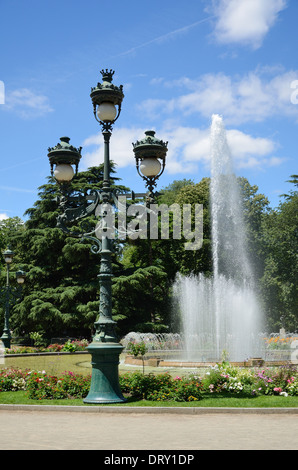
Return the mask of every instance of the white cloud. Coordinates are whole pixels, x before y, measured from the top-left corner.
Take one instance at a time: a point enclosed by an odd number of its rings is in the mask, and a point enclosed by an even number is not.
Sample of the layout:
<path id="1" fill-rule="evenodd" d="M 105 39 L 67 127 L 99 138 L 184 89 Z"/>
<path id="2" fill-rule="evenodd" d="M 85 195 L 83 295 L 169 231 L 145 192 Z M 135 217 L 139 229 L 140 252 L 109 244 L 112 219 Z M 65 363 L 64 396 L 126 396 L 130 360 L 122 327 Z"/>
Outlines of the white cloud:
<path id="1" fill-rule="evenodd" d="M 227 137 L 228 143 L 232 153 L 237 154 L 239 158 L 243 158 L 248 153 L 253 153 L 259 156 L 263 156 L 268 154 L 272 152 L 275 148 L 274 142 L 268 139 L 264 138 L 254 138 L 250 135 L 235 129 L 227 130 Z"/>
<path id="2" fill-rule="evenodd" d="M 287 0 L 214 0 L 212 11 L 218 19 L 215 26 L 214 35 L 217 41 L 224 44 L 233 43 L 249 45 L 255 49 L 261 46 L 264 38 L 270 29 L 275 23 L 279 13 L 287 7 Z"/>
<path id="3" fill-rule="evenodd" d="M 260 137 L 253 137 L 240 131 L 235 129 L 232 129 L 227 131 L 227 140 L 231 154 L 234 160 L 236 168 L 240 169 L 243 168 L 262 168 L 265 166 L 275 166 L 280 164 L 285 160 L 271 155 L 276 151 L 277 145 L 275 142 L 269 139 Z"/>
<path id="4" fill-rule="evenodd" d="M 167 171 L 171 174 L 196 172 L 197 163 L 201 162 L 202 164 L 207 165 L 209 164 L 210 154 L 209 130 L 203 130 L 196 128 L 171 125 L 166 123 L 166 127 L 158 133 L 163 135 L 163 139 L 168 141 L 167 166 L 166 165 Z"/>
<path id="5" fill-rule="evenodd" d="M 168 121 L 156 132 L 156 136 L 169 143 L 166 164 L 166 172 L 172 175 L 195 174 L 198 170 L 198 164 L 209 170 L 210 166 L 211 155 L 210 134 L 210 129 L 202 129 L 177 125 L 172 121 Z M 235 169 L 248 168 L 262 168 L 281 164 L 284 160 L 274 155 L 278 145 L 273 141 L 262 137 L 255 137 L 235 129 L 228 129 L 227 134 L 227 139 L 234 162 Z M 143 130 L 135 128 L 121 128 L 114 131 L 111 141 L 111 159 L 116 162 L 119 168 L 129 167 L 135 165 L 132 143 L 144 136 Z M 103 162 L 104 150 L 101 135 L 94 135 L 84 139 L 83 150 L 87 148 L 87 153 L 83 152 L 82 168 L 86 168 Z"/>
<path id="6" fill-rule="evenodd" d="M 208 169 L 210 168 L 211 153 L 210 130 L 201 130 L 196 128 L 182 127 L 174 128 L 169 132 L 164 131 L 165 138 L 169 140 L 169 149 L 167 159 L 167 171 L 172 174 L 177 172 L 186 173 L 195 172 L 199 163 Z M 273 155 L 277 148 L 277 144 L 273 141 L 269 139 L 260 137 L 255 137 L 235 129 L 226 130 L 228 143 L 235 169 L 250 168 L 254 168 L 258 169 L 281 164 L 284 160 Z"/>
<path id="7" fill-rule="evenodd" d="M 9 218 L 7 214 L 5 213 L 0 213 L 0 221 L 4 220 Z"/>
<path id="8" fill-rule="evenodd" d="M 31 118 L 39 117 L 43 115 L 53 111 L 53 108 L 50 106 L 49 101 L 47 96 L 40 94 L 38 94 L 26 88 L 18 89 L 6 94 L 6 98 L 5 109 L 13 111 L 21 117 L 26 119 Z"/>
<path id="9" fill-rule="evenodd" d="M 245 122 L 259 122 L 276 115 L 291 116 L 298 120 L 298 107 L 291 102 L 292 89 L 291 84 L 298 76 L 298 71 L 287 71 L 274 76 L 265 70 L 257 70 L 242 76 L 231 77 L 222 73 L 216 74 L 207 74 L 202 76 L 197 80 L 192 80 L 185 78 L 172 83 L 172 86 L 181 87 L 189 92 L 168 100 L 155 99 L 147 100 L 140 104 L 140 109 L 153 119 L 162 115 L 174 113 L 178 116 L 189 115 L 196 113 L 208 119 L 214 114 L 222 115 L 226 123 L 238 125 Z"/>
<path id="10" fill-rule="evenodd" d="M 144 129 L 134 128 L 119 128 L 114 130 L 110 143 L 110 157 L 117 165 L 120 168 L 130 165 L 134 165 L 135 163 L 132 143 L 144 137 Z M 82 166 L 86 168 L 98 165 L 103 162 L 104 156 L 104 151 L 103 138 L 101 134 L 93 135 L 85 139 L 83 143 L 83 153 Z M 84 152 L 85 147 L 93 147 L 90 151 Z"/>

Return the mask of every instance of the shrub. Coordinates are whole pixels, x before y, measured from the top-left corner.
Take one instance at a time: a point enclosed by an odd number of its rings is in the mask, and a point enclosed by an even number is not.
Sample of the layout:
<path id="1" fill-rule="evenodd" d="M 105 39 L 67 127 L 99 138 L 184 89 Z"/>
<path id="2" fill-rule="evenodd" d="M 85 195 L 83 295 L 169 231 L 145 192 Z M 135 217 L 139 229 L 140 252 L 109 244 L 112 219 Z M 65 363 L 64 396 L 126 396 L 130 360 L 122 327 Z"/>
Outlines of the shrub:
<path id="1" fill-rule="evenodd" d="M 205 391 L 208 391 L 212 393 L 218 393 L 226 389 L 226 385 L 228 381 L 229 377 L 228 371 L 227 371 L 222 367 L 220 365 L 216 365 L 216 366 L 210 368 L 210 370 L 206 373 L 204 378 L 203 379 L 203 387 Z"/>
<path id="2" fill-rule="evenodd" d="M 231 366 L 227 363 L 223 363 L 211 368 L 205 375 L 202 382 L 204 391 L 215 393 L 227 392 L 235 394 L 250 395 L 274 395 L 278 394 L 283 395 L 289 392 L 287 389 L 290 384 L 297 375 L 297 370 L 290 366 L 258 370 L 253 370 Z M 290 393 L 294 394 L 295 386 L 291 391 Z"/>
<path id="3" fill-rule="evenodd" d="M 22 371 L 18 369 L 10 369 L 6 368 L 0 371 L 0 391 L 12 391 L 25 390 L 26 388 L 26 379 L 28 372 L 27 370 L 23 371 Z"/>
<path id="4" fill-rule="evenodd" d="M 54 344 L 50 344 L 47 348 L 47 351 L 50 352 L 58 352 L 62 351 L 62 350 L 64 346 L 63 344 L 53 343 Z"/>
<path id="5" fill-rule="evenodd" d="M 47 376 L 45 372 L 31 372 L 27 380 L 27 386 L 28 398 L 35 399 L 53 399 L 66 398 L 67 394 L 62 390 L 64 389 L 60 386 L 60 382 L 58 378 L 54 376 Z"/>
<path id="6" fill-rule="evenodd" d="M 145 355 L 147 351 L 147 348 L 144 342 L 138 342 L 130 341 L 127 346 L 126 348 L 128 352 L 129 352 L 136 357 Z"/>
<path id="7" fill-rule="evenodd" d="M 255 373 L 255 393 L 268 395 L 281 394 L 287 392 L 288 385 L 293 382 L 293 381 L 295 375 L 297 379 L 297 370 L 296 372 L 292 366 L 282 367 L 270 369 L 264 369 Z"/>
<path id="8" fill-rule="evenodd" d="M 25 354 L 34 353 L 38 352 L 38 348 L 27 346 L 13 346 L 10 348 L 6 348 L 5 350 L 5 354 Z"/>
<path id="9" fill-rule="evenodd" d="M 27 376 L 27 386 L 28 398 L 35 399 L 53 399 L 76 398 L 84 398 L 88 393 L 90 386 L 91 379 L 89 375 L 86 377 L 78 374 L 74 374 L 70 372 L 66 373 L 59 377 L 55 376 L 49 376 L 44 372 L 33 372 Z"/>
<path id="10" fill-rule="evenodd" d="M 142 341 L 140 342 L 130 341 L 125 349 L 129 352 L 135 357 L 141 356 L 142 360 L 143 368 L 143 375 L 145 370 L 144 363 L 144 357 L 147 351 L 147 348 L 144 342 Z"/>
<path id="11" fill-rule="evenodd" d="M 62 351 L 67 352 L 72 352 L 81 351 L 85 350 L 88 345 L 88 341 L 86 340 L 75 340 L 71 341 L 69 340 L 63 345 L 62 350 Z"/>
<path id="12" fill-rule="evenodd" d="M 64 345 L 62 349 L 62 351 L 67 352 L 73 352 L 77 351 L 77 345 L 70 341 L 67 341 Z"/>
<path id="13" fill-rule="evenodd" d="M 195 377 L 191 378 L 185 378 L 175 377 L 171 382 L 168 387 L 164 387 L 155 390 L 149 395 L 147 399 L 157 401 L 171 400 L 179 402 L 192 401 L 196 401 L 202 399 L 202 387 L 200 379 Z"/>
<path id="14" fill-rule="evenodd" d="M 286 390 L 286 393 L 293 396 L 298 395 L 298 377 L 290 377 L 292 378 L 288 380 L 288 383 L 285 390 Z"/>
<path id="15" fill-rule="evenodd" d="M 46 342 L 44 338 L 42 333 L 36 332 L 30 332 L 29 335 L 30 338 L 33 342 L 35 347 L 44 347 L 46 346 Z"/>
<path id="16" fill-rule="evenodd" d="M 175 401 L 190 401 L 202 399 L 201 389 L 202 390 L 200 379 L 195 377 L 189 378 L 183 378 L 177 377 L 173 379 L 168 373 L 155 375 L 151 374 L 146 375 L 136 372 L 120 376 L 120 385 L 123 393 L 129 393 L 133 398 L 154 401 L 174 400 Z"/>
<path id="17" fill-rule="evenodd" d="M 60 378 L 63 388 L 67 394 L 67 397 L 78 398 L 82 398 L 86 397 L 89 391 L 91 382 L 91 375 L 85 376 L 78 374 L 74 374 L 71 372 L 65 372 Z"/>
<path id="18" fill-rule="evenodd" d="M 84 351 L 88 345 L 88 340 L 84 339 L 82 340 L 78 340 L 68 341 L 64 344 L 59 344 L 55 343 L 50 345 L 46 347 L 39 343 L 38 346 L 35 340 L 35 347 L 23 346 L 14 346 L 5 349 L 5 354 L 24 354 L 28 353 L 49 352 L 58 352 L 62 351 L 65 352 L 69 352 Z M 30 333 L 31 337 L 37 338 L 38 333 Z"/>

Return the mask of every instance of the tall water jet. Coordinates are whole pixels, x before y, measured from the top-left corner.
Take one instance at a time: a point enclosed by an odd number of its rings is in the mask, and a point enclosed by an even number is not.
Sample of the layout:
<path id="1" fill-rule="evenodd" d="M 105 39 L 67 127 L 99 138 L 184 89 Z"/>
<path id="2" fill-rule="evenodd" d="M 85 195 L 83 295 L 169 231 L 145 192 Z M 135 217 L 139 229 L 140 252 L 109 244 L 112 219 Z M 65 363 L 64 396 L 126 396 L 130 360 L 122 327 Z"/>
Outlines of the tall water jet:
<path id="1" fill-rule="evenodd" d="M 212 234 L 213 278 L 208 278 L 203 275 L 185 277 L 178 274 L 174 287 L 174 297 L 179 305 L 182 316 L 184 340 L 186 347 L 188 360 L 207 361 L 219 361 L 224 351 L 228 354 L 229 359 L 233 361 L 243 361 L 250 357 L 256 357 L 260 355 L 260 345 L 259 336 L 262 329 L 262 317 L 255 290 L 253 270 L 249 260 L 239 187 L 233 169 L 232 160 L 227 141 L 226 134 L 222 118 L 215 114 L 212 118 L 211 133 L 211 176 L 210 193 Z"/>

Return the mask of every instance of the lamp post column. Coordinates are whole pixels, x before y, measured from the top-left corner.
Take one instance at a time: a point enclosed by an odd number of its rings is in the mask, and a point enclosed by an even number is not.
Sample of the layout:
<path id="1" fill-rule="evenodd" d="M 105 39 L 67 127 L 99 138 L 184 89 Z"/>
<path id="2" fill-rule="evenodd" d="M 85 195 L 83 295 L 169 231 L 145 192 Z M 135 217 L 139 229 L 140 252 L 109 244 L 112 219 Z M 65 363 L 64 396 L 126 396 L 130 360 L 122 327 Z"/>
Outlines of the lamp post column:
<path id="1" fill-rule="evenodd" d="M 110 175 L 110 165 L 109 146 L 111 134 L 109 129 L 103 129 L 104 147 L 104 173 L 102 197 L 102 210 L 103 220 L 101 244 L 102 245 L 101 254 L 100 274 L 98 275 L 100 287 L 99 317 L 95 324 L 96 332 L 91 343 L 87 349 L 91 353 L 92 374 L 90 390 L 87 396 L 83 401 L 86 403 L 118 403 L 126 401 L 122 394 L 119 384 L 119 375 L 118 371 L 119 361 L 119 357 L 124 347 L 118 341 L 115 330 L 116 323 L 112 318 L 112 263 L 111 259 L 112 253 L 112 242 L 109 236 L 109 230 L 105 233 L 105 217 L 105 204 L 109 204 L 111 200 Z"/>
<path id="2" fill-rule="evenodd" d="M 12 263 L 15 253 L 8 248 L 3 254 L 7 269 L 7 273 L 6 286 L 0 289 L 0 299 L 4 305 L 5 316 L 4 314 L 4 326 L 3 333 L 0 339 L 1 339 L 5 348 L 10 348 L 11 344 L 11 336 L 9 324 L 10 312 L 10 307 L 11 303 L 14 304 L 21 294 L 19 289 L 17 289 L 14 287 L 10 287 L 10 264 Z M 16 272 L 16 277 L 18 284 L 22 284 L 25 280 L 26 274 L 25 272 L 20 270 Z"/>
<path id="3" fill-rule="evenodd" d="M 111 259 L 112 253 L 111 239 L 109 237 L 109 231 L 106 225 L 105 214 L 105 205 L 109 203 L 111 199 L 110 176 L 110 168 L 109 145 L 111 134 L 110 130 L 103 131 L 104 143 L 104 173 L 101 210 L 102 210 L 102 220 L 101 255 L 100 272 L 98 276 L 99 280 L 100 288 L 99 317 L 95 323 L 96 331 L 95 339 L 96 338 L 100 341 L 118 342 L 114 330 L 115 323 L 112 318 L 112 279 L 113 275 L 112 270 L 112 263 Z"/>
<path id="4" fill-rule="evenodd" d="M 6 263 L 7 269 L 7 278 L 6 282 L 5 299 L 5 307 L 4 326 L 3 333 L 1 339 L 5 348 L 10 348 L 11 344 L 11 337 L 9 325 L 10 305 L 10 289 L 9 276 L 10 272 L 9 267 L 10 267 L 9 263 Z"/>
<path id="5" fill-rule="evenodd" d="M 104 171 L 103 188 L 107 190 L 110 190 L 110 144 L 111 132 L 108 130 L 104 130 L 102 134 L 103 134 L 104 142 Z"/>

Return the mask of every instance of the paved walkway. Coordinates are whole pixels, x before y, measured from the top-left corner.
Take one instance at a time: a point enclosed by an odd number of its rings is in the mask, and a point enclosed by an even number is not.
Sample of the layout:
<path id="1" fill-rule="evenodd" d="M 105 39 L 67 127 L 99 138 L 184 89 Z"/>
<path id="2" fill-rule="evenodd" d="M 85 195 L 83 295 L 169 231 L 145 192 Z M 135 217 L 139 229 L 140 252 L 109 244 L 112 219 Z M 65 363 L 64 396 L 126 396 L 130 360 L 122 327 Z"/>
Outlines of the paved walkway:
<path id="1" fill-rule="evenodd" d="M 152 450 L 156 451 L 165 449 L 174 451 L 226 450 L 298 450 L 298 409 L 248 409 L 164 408 L 160 409 L 154 408 L 86 407 L 68 407 L 0 405 L 0 450 L 103 450 L 107 456 L 111 456 L 111 450 L 121 451 Z"/>

